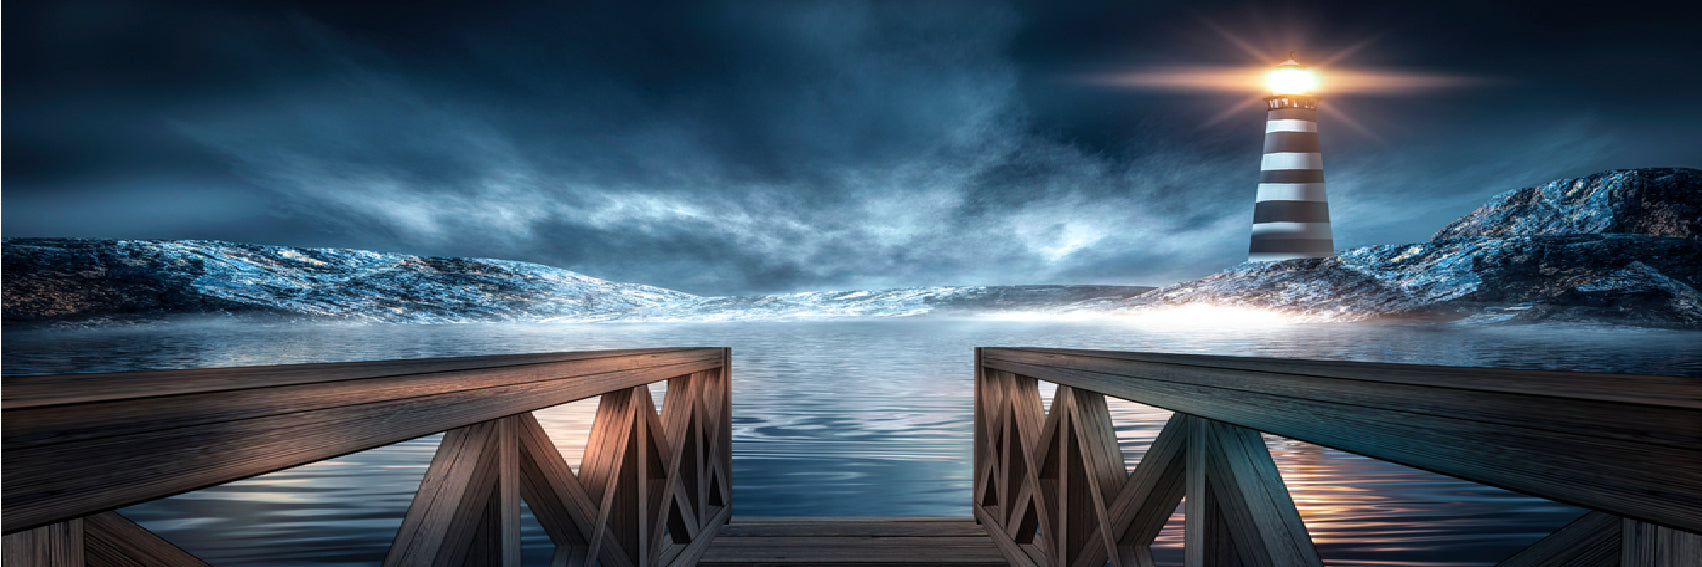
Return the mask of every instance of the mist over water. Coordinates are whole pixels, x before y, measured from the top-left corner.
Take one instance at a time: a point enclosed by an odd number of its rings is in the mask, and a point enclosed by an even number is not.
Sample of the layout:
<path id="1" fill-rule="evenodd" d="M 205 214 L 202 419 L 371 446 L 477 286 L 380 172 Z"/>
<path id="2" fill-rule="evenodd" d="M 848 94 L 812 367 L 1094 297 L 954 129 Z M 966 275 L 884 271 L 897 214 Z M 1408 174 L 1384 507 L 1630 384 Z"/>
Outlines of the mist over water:
<path id="1" fill-rule="evenodd" d="M 7 328 L 0 360 L 7 375 L 234 366 L 670 346 L 733 347 L 734 440 L 733 503 L 736 516 L 970 515 L 973 347 L 1034 346 L 1702 376 L 1702 333 L 1589 326 L 1482 327 L 1266 323 L 1235 329 L 1199 322 L 1065 322 L 897 319 L 782 322 L 601 324 L 272 324 L 213 321 L 89 329 Z M 127 508 L 123 513 L 216 565 L 370 565 L 380 562 L 439 441 L 435 435 Z M 1582 513 L 1576 508 L 1268 435 L 1266 439 L 1327 565 L 1491 565 Z M 1111 405 L 1128 466 L 1134 465 L 1170 413 L 1114 399 Z M 594 398 L 539 412 L 540 419 L 572 465 L 583 451 Z M 1160 537 L 1154 552 L 1162 563 L 1180 564 L 1179 515 Z M 549 540 L 527 517 L 527 564 L 548 564 Z"/>

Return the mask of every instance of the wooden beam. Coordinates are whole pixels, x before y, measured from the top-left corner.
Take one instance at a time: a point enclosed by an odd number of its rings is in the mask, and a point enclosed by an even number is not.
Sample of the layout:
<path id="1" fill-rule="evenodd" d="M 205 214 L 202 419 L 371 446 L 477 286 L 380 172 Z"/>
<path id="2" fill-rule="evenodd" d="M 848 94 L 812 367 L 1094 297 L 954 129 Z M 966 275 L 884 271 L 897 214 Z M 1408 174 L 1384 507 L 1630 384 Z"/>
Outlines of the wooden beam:
<path id="1" fill-rule="evenodd" d="M 521 416 L 510 416 L 498 420 L 495 442 L 497 446 L 496 462 L 498 482 L 497 495 L 493 509 L 498 515 L 497 522 L 500 534 L 500 558 L 502 567 L 521 567 L 521 483 L 520 462 L 522 458 L 519 442 Z"/>
<path id="2" fill-rule="evenodd" d="M 104 512 L 84 518 L 86 560 L 89 567 L 208 567 L 205 562 L 116 512 Z"/>
<path id="3" fill-rule="evenodd" d="M 1622 518 L 1602 512 L 1591 511 L 1510 557 L 1498 563 L 1496 567 L 1615 567 L 1620 565 L 1620 550 L 1622 539 Z"/>
<path id="4" fill-rule="evenodd" d="M 629 567 L 633 564 L 618 548 L 611 533 L 593 529 L 599 510 L 531 413 L 518 416 L 521 453 L 522 496 L 557 547 L 553 565 L 564 567 L 579 567 L 598 563 L 610 567 Z M 599 533 L 604 540 L 597 558 L 590 557 L 589 541 Z"/>
<path id="5" fill-rule="evenodd" d="M 1186 483 L 1186 451 L 1190 444 L 1191 417 L 1184 414 L 1174 414 L 1166 423 L 1120 491 L 1110 507 L 1111 520 L 1109 526 L 1124 531 L 1118 536 L 1120 546 L 1149 547 L 1183 499 Z"/>
<path id="6" fill-rule="evenodd" d="M 1236 543 L 1241 565 L 1281 567 L 1321 567 L 1321 561 L 1281 477 L 1259 433 L 1249 429 L 1211 420 L 1199 419 L 1205 426 L 1213 429 L 1212 448 L 1206 459 L 1210 489 Z"/>
<path id="7" fill-rule="evenodd" d="M 1192 416 L 1183 418 L 1188 427 L 1185 473 L 1186 481 L 1184 537 L 1184 566 L 1189 567 L 1238 567 L 1240 563 L 1235 547 L 1236 543 L 1228 529 L 1228 521 L 1217 501 L 1220 496 L 1211 486 L 1211 453 L 1216 450 L 1215 430 L 1207 420 Z"/>
<path id="8" fill-rule="evenodd" d="M 479 526 L 495 488 L 497 469 L 488 462 L 496 448 L 491 439 L 498 426 L 493 422 L 483 422 L 446 432 L 383 563 L 384 567 L 455 567 L 461 564 L 474 537 L 473 530 Z"/>
<path id="9" fill-rule="evenodd" d="M 1702 379 L 1691 378 L 1458 368 L 1046 349 L 986 348 L 981 355 L 986 368 L 1016 373 L 1273 433 L 1474 481 L 1694 532 L 1702 530 Z"/>
<path id="10" fill-rule="evenodd" d="M 1702 567 L 1702 534 L 1694 533 L 1626 518 L 1622 522 L 1622 543 L 1620 561 L 1621 567 Z"/>
<path id="11" fill-rule="evenodd" d="M 0 401 L 8 409 L 240 390 L 396 376 L 568 364 L 589 369 L 604 363 L 605 370 L 636 366 L 653 366 L 649 361 L 665 361 L 680 353 L 722 350 L 718 348 L 655 348 L 651 349 L 619 349 L 598 351 L 401 359 L 374 361 L 159 370 L 138 372 L 11 376 L 0 378 L 4 385 Z"/>
<path id="12" fill-rule="evenodd" d="M 83 567 L 85 563 L 85 538 L 84 521 L 81 517 L 8 534 L 0 539 L 0 563 L 8 567 Z"/>
<path id="13" fill-rule="evenodd" d="M 73 376 L 6 378 L 3 437 L 6 460 L 4 531 L 8 533 L 325 459 L 471 424 L 716 367 L 725 361 L 724 348 L 631 351 L 623 354 L 578 353 L 479 358 L 479 368 L 459 359 L 308 365 L 328 373 L 316 381 L 295 365 L 264 369 L 211 369 L 99 376 L 85 390 Z M 191 381 L 189 386 L 171 384 L 178 377 Z M 216 378 L 223 371 L 239 378 Z M 121 384 L 127 375 L 136 384 Z"/>
<path id="14" fill-rule="evenodd" d="M 707 522 L 693 539 L 691 543 L 685 546 L 669 565 L 683 567 L 691 567 L 698 563 L 721 533 L 731 516 L 731 506 L 722 506 Z"/>

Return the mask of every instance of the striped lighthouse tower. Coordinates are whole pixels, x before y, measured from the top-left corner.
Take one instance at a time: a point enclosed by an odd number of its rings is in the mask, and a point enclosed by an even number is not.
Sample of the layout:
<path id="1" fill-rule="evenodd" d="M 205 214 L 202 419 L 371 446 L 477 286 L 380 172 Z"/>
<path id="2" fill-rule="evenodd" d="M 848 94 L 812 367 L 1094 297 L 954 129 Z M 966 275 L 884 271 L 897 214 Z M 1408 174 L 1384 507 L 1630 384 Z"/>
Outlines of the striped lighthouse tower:
<path id="1" fill-rule="evenodd" d="M 1328 211 L 1316 118 L 1318 98 L 1309 94 L 1315 83 L 1311 72 L 1294 60 L 1291 52 L 1290 59 L 1279 64 L 1269 77 L 1273 95 L 1265 98 L 1268 110 L 1265 139 L 1248 261 L 1270 261 L 1330 256 L 1334 250 Z"/>

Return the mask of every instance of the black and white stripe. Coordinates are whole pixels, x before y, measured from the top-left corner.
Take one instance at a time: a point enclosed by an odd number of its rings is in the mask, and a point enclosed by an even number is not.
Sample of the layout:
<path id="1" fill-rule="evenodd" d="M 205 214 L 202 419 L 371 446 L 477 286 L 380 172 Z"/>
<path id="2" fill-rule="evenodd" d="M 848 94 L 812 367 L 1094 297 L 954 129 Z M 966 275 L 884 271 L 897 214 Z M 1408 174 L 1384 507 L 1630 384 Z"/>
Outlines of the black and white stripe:
<path id="1" fill-rule="evenodd" d="M 1288 96 L 1267 98 L 1269 106 L 1265 141 L 1249 257 L 1249 261 L 1269 261 L 1329 256 L 1334 253 L 1316 122 L 1316 98 Z"/>

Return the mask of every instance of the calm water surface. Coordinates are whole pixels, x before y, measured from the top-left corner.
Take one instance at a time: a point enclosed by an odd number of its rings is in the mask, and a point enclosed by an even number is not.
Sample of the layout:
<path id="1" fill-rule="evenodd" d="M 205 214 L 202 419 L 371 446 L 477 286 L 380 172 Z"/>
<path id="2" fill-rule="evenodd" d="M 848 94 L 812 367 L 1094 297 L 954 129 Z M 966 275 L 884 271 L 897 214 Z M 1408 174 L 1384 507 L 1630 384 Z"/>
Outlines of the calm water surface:
<path id="1" fill-rule="evenodd" d="M 1206 324 L 901 320 L 742 323 L 353 325 L 333 324 L 185 323 L 88 330 L 5 329 L 2 362 L 6 375 L 231 366 L 667 346 L 731 346 L 734 350 L 734 513 L 740 515 L 970 515 L 973 346 L 1044 346 L 1496 367 L 1702 375 L 1702 333 L 1571 326 L 1468 328 L 1390 325 L 1284 324 L 1228 329 Z M 439 440 L 432 436 L 123 509 L 123 513 L 216 565 L 375 565 L 381 561 Z M 1277 437 L 1265 437 L 1327 565 L 1491 565 L 1581 513 L 1575 508 Z M 1128 465 L 1134 465 L 1169 413 L 1116 400 L 1112 406 Z M 569 462 L 577 466 L 594 399 L 539 412 Z M 1160 562 L 1180 565 L 1180 513 L 1154 547 Z M 528 564 L 548 565 L 550 547 L 540 527 L 525 532 Z"/>

